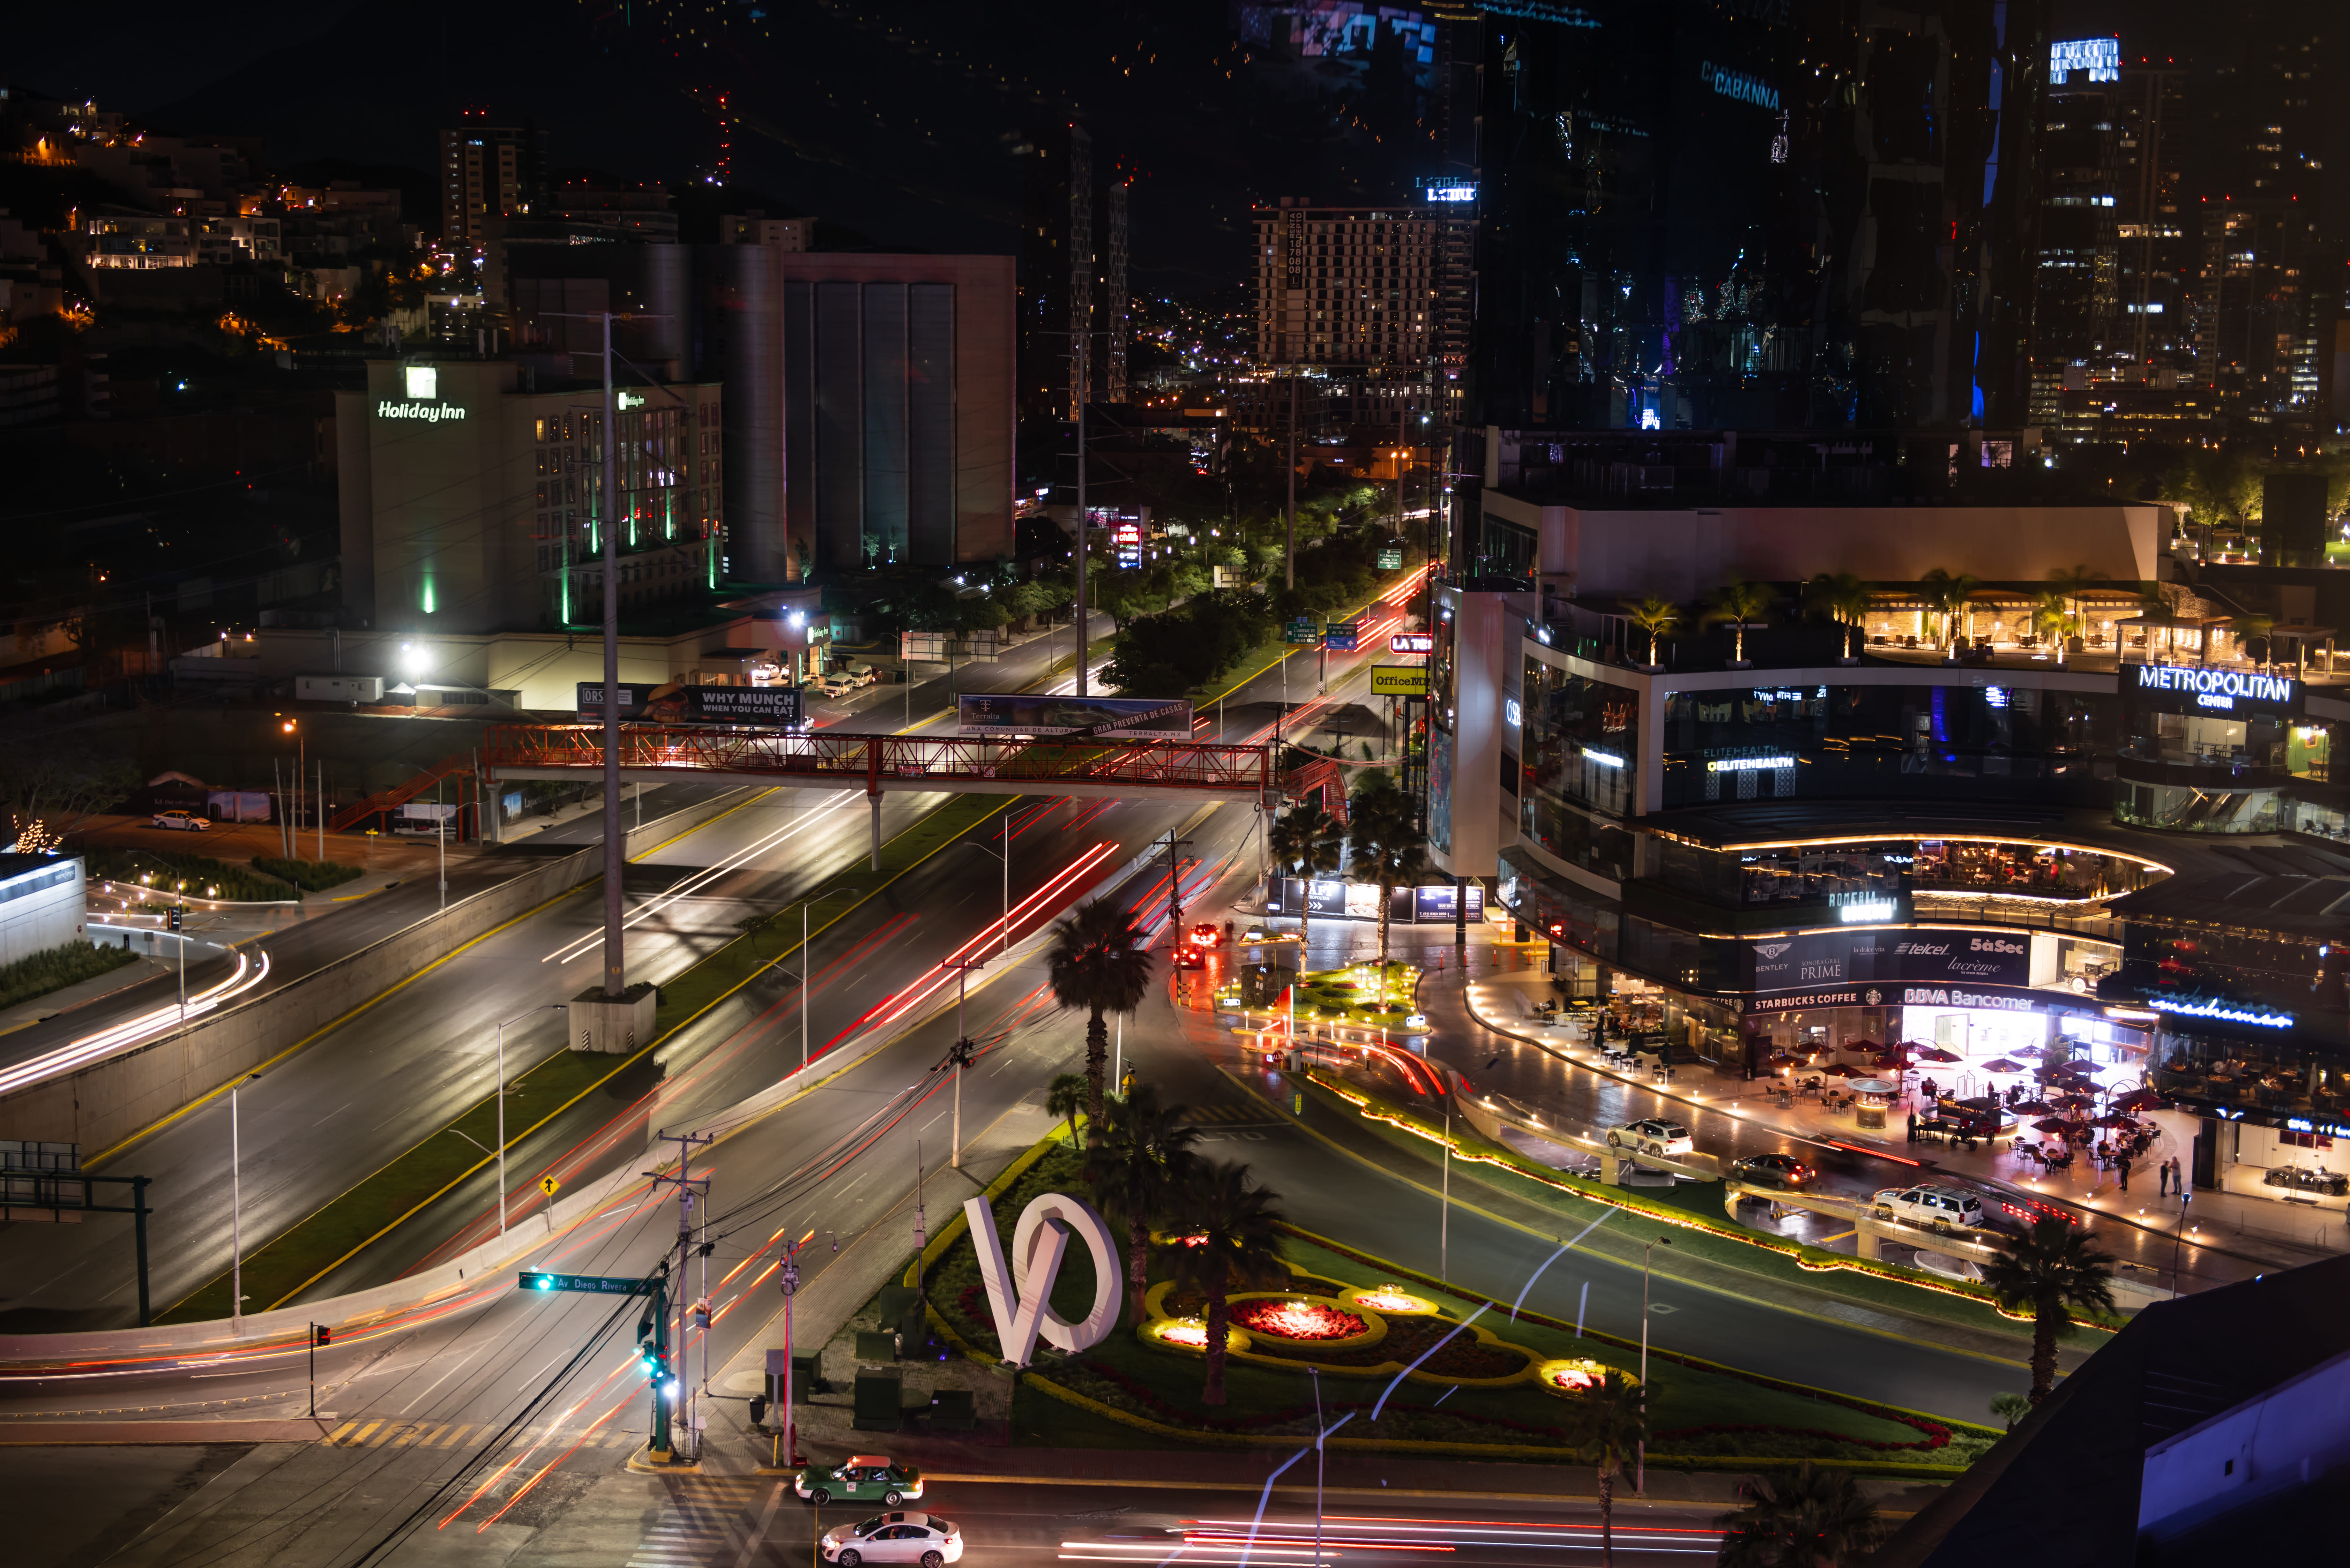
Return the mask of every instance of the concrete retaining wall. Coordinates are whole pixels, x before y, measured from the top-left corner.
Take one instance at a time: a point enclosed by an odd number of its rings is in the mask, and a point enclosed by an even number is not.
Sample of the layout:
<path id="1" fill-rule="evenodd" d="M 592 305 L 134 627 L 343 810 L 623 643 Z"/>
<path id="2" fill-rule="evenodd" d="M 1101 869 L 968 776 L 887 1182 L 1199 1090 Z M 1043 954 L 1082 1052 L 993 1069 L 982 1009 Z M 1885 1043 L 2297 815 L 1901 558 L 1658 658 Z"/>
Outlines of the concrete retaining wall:
<path id="1" fill-rule="evenodd" d="M 601 874 L 602 848 L 595 845 L 574 855 L 547 861 L 250 1002 L 207 1019 L 182 1034 L 140 1047 L 0 1099 L 0 1138 L 79 1143 L 88 1156 L 105 1150 L 344 1017 L 361 1004 L 496 927 Z M 755 792 L 736 790 L 648 824 L 627 836 L 627 853 L 642 852 L 736 805 Z"/>

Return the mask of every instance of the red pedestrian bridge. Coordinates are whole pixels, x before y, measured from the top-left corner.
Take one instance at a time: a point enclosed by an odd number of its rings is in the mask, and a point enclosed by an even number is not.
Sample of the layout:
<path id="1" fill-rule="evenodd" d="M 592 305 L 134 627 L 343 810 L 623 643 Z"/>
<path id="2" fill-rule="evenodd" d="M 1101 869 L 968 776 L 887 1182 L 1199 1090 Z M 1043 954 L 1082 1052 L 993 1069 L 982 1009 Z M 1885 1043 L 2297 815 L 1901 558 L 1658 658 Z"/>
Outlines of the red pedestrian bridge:
<path id="1" fill-rule="evenodd" d="M 827 729 L 798 734 L 629 725 L 619 731 L 619 772 L 625 781 L 654 783 L 689 777 L 746 784 L 857 789 L 874 796 L 891 791 L 1130 797 L 1221 797 L 1272 805 L 1279 785 L 1271 745 L 1170 741 L 857 734 Z M 486 737 L 482 768 L 497 779 L 575 779 L 604 767 L 600 725 L 493 725 Z"/>

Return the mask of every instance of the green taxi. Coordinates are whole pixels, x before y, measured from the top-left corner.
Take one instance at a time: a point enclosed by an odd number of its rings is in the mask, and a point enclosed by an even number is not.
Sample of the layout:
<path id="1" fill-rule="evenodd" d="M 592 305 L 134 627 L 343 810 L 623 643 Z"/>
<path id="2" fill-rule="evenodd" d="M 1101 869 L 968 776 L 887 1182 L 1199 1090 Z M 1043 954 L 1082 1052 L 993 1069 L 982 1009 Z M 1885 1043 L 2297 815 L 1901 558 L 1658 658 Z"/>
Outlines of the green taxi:
<path id="1" fill-rule="evenodd" d="M 887 1456 L 851 1456 L 844 1464 L 832 1468 L 809 1463 L 793 1482 L 795 1495 L 822 1506 L 838 1501 L 871 1501 L 890 1508 L 923 1496 L 924 1485 L 920 1470 L 910 1466 L 897 1466 Z"/>

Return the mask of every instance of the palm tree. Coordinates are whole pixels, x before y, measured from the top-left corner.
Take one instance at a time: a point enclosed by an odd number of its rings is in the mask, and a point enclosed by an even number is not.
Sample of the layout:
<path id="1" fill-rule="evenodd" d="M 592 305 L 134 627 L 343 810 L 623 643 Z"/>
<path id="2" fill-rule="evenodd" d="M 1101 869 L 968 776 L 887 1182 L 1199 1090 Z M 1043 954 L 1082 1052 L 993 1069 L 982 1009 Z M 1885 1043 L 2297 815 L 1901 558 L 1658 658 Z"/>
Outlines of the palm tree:
<path id="1" fill-rule="evenodd" d="M 1426 867 L 1426 836 L 1417 826 L 1413 798 L 1397 785 L 1388 770 L 1368 771 L 1351 800 L 1349 846 L 1357 876 L 1367 873 L 1378 886 L 1378 928 L 1383 996 L 1388 960 L 1390 905 L 1395 888 L 1413 883 Z"/>
<path id="2" fill-rule="evenodd" d="M 1807 1460 L 1794 1474 L 1755 1480 L 1751 1502 L 1742 1510 L 1720 1516 L 1716 1521 L 1725 1533 L 1718 1562 L 1725 1568 L 1836 1568 L 1874 1552 L 1886 1536 L 1886 1524 L 1849 1472 L 1818 1470 Z"/>
<path id="3" fill-rule="evenodd" d="M 2076 565 L 2069 567 L 2051 568 L 2046 576 L 2054 589 L 2069 600 L 2076 623 L 2083 618 L 2081 597 L 2085 587 L 2096 582 L 2106 580 L 2107 574 L 2085 565 Z"/>
<path id="4" fill-rule="evenodd" d="M 1649 665 L 1657 664 L 1658 640 L 1659 636 L 1671 630 L 1681 620 L 1681 612 L 1674 604 L 1653 596 L 1641 599 L 1627 612 L 1627 619 L 1648 634 L 1649 644 Z"/>
<path id="5" fill-rule="evenodd" d="M 1602 1568 L 1612 1568 L 1612 1506 L 1614 1480 L 1638 1453 L 1648 1433 L 1645 1387 L 1619 1371 L 1609 1370 L 1599 1384 L 1576 1397 L 1565 1425 L 1567 1445 L 1579 1456 L 1596 1466 L 1602 1534 Z"/>
<path id="6" fill-rule="evenodd" d="M 1048 985 L 1060 1007 L 1086 1009 L 1089 1014 L 1087 1036 L 1087 1112 L 1094 1124 L 1102 1121 L 1109 1035 L 1104 1014 L 1134 1012 L 1148 992 L 1152 964 L 1151 954 L 1137 946 L 1138 931 L 1129 914 L 1106 898 L 1081 906 L 1055 927 L 1047 955 Z"/>
<path id="7" fill-rule="evenodd" d="M 1076 1120 L 1077 1115 L 1087 1107 L 1088 1080 L 1081 1074 L 1060 1074 L 1053 1079 L 1047 1088 L 1045 1106 L 1047 1116 L 1064 1118 L 1067 1121 L 1073 1144 L 1082 1151 L 1084 1145 Z"/>
<path id="8" fill-rule="evenodd" d="M 1098 1132 L 1083 1172 L 1102 1208 L 1114 1219 L 1122 1220 L 1128 1227 L 1128 1314 L 1130 1321 L 1139 1324 L 1144 1316 L 1150 1231 L 1165 1217 L 1198 1158 L 1193 1147 L 1199 1136 L 1198 1128 L 1180 1125 L 1185 1105 L 1160 1106 L 1154 1085 L 1138 1084 L 1128 1096 L 1109 1102 L 1107 1122 Z"/>
<path id="9" fill-rule="evenodd" d="M 2253 641 L 2267 639 L 2275 624 L 2273 618 L 2257 614 L 2245 614 L 2231 618 L 2230 629 L 2236 642 L 2238 651 L 2250 660 L 2250 646 Z M 2262 649 L 2264 656 L 2273 651 L 2264 644 Z M 2264 665 L 2270 661 L 2264 657 L 2259 663 Z"/>
<path id="10" fill-rule="evenodd" d="M 1773 601 L 1772 590 L 1764 585 L 1738 580 L 1722 586 L 1711 594 L 1710 619 L 1729 621 L 1733 625 L 1734 661 L 1743 664 L 1742 638 L 1746 623 L 1763 615 Z"/>
<path id="11" fill-rule="evenodd" d="M 2031 1411 L 2032 1402 L 2027 1396 L 2010 1391 L 2004 1391 L 1991 1397 L 1989 1407 L 1992 1413 L 2003 1418 L 2006 1429 L 2012 1431 L 2017 1421 Z"/>
<path id="12" fill-rule="evenodd" d="M 1294 874 L 1306 881 L 1301 902 L 1300 969 L 1304 966 L 1304 953 L 1310 939 L 1310 881 L 1316 876 L 1336 872 L 1340 867 L 1344 827 L 1324 809 L 1318 799 L 1308 797 L 1292 805 L 1272 827 L 1267 842 L 1276 866 L 1284 875 Z"/>
<path id="13" fill-rule="evenodd" d="M 2057 653 L 2057 663 L 2062 667 L 2069 651 L 2069 640 L 2078 628 L 2077 619 L 2068 608 L 2064 597 L 2051 590 L 2042 595 L 2031 613 L 2035 628 L 2054 638 Z"/>
<path id="14" fill-rule="evenodd" d="M 2103 1314 L 2115 1313 L 2113 1261 L 2083 1231 L 2064 1218 L 2045 1215 L 2036 1220 L 2028 1235 L 2003 1253 L 1981 1265 L 1982 1281 L 2001 1303 L 2012 1311 L 2030 1310 L 2033 1315 L 2031 1401 L 2036 1406 L 2051 1390 L 2055 1372 L 2057 1339 L 2073 1332 L 2075 1310 Z"/>
<path id="15" fill-rule="evenodd" d="M 1247 1165 L 1229 1162 L 1197 1162 L 1185 1171 L 1171 1209 L 1179 1233 L 1159 1244 L 1178 1293 L 1198 1293 L 1206 1298 L 1205 1375 L 1201 1402 L 1217 1407 L 1226 1403 L 1223 1379 L 1230 1320 L 1228 1297 L 1233 1290 L 1276 1283 L 1287 1274 L 1277 1254 L 1278 1193 L 1253 1185 Z"/>
<path id="16" fill-rule="evenodd" d="M 1835 622 L 1846 627 L 1845 658 L 1854 658 L 1853 636 L 1859 628 L 1872 602 L 1867 589 L 1854 574 L 1821 572 L 1804 586 L 1804 598 Z"/>

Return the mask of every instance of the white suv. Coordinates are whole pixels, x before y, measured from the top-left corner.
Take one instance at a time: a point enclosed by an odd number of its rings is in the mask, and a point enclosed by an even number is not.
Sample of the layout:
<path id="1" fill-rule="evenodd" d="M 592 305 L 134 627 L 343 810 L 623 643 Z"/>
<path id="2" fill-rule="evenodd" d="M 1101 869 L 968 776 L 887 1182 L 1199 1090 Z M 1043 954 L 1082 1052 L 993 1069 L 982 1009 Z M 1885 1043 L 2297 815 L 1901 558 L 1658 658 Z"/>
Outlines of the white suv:
<path id="1" fill-rule="evenodd" d="M 1610 1130 L 1607 1136 L 1607 1144 L 1614 1148 L 1632 1147 L 1644 1154 L 1661 1157 L 1687 1155 L 1693 1151 L 1693 1143 L 1689 1130 L 1678 1123 L 1649 1118 Z"/>
<path id="2" fill-rule="evenodd" d="M 1988 1220 L 1980 1199 L 1973 1193 L 1951 1187 L 1923 1185 L 1906 1189 L 1887 1189 L 1874 1195 L 1879 1213 L 1917 1224 L 1933 1227 L 1982 1227 Z"/>

